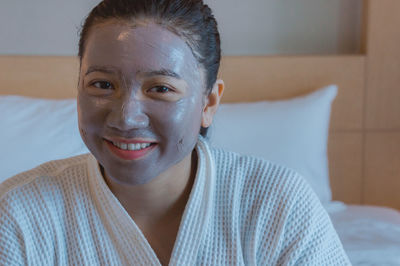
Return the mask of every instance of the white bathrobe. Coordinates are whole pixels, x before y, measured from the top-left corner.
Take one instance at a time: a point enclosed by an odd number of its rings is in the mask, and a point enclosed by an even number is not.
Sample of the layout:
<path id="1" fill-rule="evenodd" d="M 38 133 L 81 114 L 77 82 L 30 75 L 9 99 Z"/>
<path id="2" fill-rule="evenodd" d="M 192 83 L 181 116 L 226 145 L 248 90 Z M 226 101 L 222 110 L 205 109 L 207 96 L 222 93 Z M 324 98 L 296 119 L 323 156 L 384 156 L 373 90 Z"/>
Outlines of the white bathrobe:
<path id="1" fill-rule="evenodd" d="M 183 215 L 169 264 L 176 265 L 350 265 L 349 261 L 327 214 L 314 193 L 302 177 L 290 169 L 259 159 L 212 148 L 200 137 L 196 149 L 198 156 L 198 168 L 193 187 Z M 0 184 L 0 265 L 160 265 L 157 256 L 138 227 L 106 185 L 96 160 L 91 153 L 70 158 L 46 163 L 32 170 L 20 174 Z"/>

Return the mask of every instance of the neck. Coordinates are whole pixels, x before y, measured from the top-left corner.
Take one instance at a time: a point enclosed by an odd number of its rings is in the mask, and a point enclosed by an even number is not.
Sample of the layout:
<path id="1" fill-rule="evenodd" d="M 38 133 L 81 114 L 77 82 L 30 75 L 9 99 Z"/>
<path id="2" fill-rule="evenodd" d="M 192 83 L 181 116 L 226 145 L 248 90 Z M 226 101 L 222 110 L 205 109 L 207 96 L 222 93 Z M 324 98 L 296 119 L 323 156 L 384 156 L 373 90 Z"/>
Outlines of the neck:
<path id="1" fill-rule="evenodd" d="M 150 182 L 146 184 L 136 186 L 117 183 L 104 172 L 103 175 L 106 182 L 110 189 L 131 216 L 134 217 L 135 222 L 142 221 L 157 221 L 171 217 L 180 216 L 185 208 L 195 178 L 197 167 L 197 153 L 194 151 L 177 164 L 171 167 Z"/>

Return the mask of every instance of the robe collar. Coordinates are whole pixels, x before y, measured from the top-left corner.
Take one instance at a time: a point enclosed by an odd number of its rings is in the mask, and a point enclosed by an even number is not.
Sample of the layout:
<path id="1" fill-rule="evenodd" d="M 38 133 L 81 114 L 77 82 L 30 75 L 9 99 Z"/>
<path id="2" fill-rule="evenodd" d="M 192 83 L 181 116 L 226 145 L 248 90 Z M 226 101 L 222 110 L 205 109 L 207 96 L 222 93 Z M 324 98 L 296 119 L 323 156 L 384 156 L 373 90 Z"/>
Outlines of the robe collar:
<path id="1" fill-rule="evenodd" d="M 209 223 L 211 214 L 213 209 L 215 181 L 215 168 L 208 143 L 203 137 L 199 136 L 195 149 L 198 159 L 195 180 L 182 216 L 179 228 L 170 259 L 169 265 L 188 265 L 192 264 L 196 261 L 205 231 Z M 100 218 L 113 241 L 119 256 L 122 262 L 136 263 L 150 265 L 161 265 L 154 251 L 141 231 L 106 184 L 101 173 L 98 163 L 94 156 L 90 153 L 88 161 L 89 187 L 92 198 L 97 207 Z"/>

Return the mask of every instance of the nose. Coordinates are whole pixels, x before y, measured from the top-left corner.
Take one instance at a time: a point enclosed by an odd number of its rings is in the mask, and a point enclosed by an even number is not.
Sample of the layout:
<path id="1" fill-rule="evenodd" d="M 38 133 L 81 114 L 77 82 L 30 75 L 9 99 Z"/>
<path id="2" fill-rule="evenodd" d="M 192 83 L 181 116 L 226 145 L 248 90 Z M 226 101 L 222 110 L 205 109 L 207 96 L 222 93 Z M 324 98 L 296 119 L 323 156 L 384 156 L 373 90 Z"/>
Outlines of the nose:
<path id="1" fill-rule="evenodd" d="M 118 129 L 122 131 L 126 131 L 134 129 L 144 128 L 148 127 L 149 123 L 149 119 L 147 115 L 142 111 L 142 104 L 139 100 L 135 99 L 131 99 L 124 101 L 121 104 L 117 104 L 112 110 L 108 117 L 107 121 L 109 126 Z"/>

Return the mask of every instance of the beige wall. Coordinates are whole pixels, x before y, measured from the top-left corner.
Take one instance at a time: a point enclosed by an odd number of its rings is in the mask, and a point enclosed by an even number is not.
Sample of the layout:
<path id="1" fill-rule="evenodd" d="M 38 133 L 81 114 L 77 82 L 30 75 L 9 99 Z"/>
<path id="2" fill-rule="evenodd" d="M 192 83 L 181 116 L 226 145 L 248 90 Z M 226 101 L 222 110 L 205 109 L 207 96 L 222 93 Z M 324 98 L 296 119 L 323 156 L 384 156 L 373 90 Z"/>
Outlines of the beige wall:
<path id="1" fill-rule="evenodd" d="M 321 53 L 325 54 L 340 53 L 353 53 L 358 52 L 360 39 L 361 0 L 217 0 L 205 0 L 213 9 L 219 22 L 222 39 L 222 46 L 225 55 L 291 54 Z M 0 54 L 68 55 L 76 54 L 78 38 L 78 29 L 85 15 L 100 0 L 0 0 Z"/>

